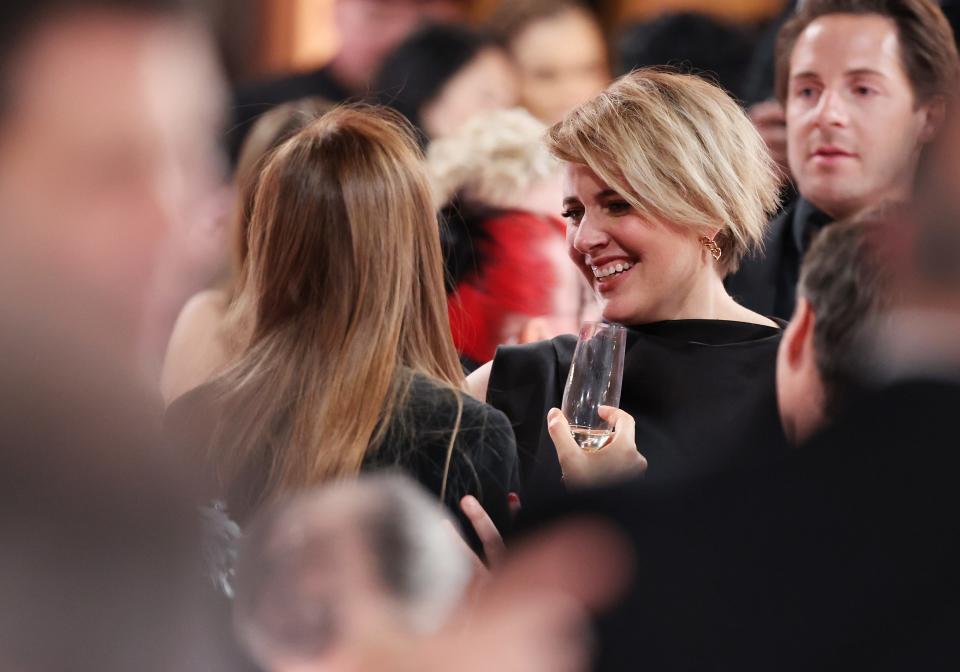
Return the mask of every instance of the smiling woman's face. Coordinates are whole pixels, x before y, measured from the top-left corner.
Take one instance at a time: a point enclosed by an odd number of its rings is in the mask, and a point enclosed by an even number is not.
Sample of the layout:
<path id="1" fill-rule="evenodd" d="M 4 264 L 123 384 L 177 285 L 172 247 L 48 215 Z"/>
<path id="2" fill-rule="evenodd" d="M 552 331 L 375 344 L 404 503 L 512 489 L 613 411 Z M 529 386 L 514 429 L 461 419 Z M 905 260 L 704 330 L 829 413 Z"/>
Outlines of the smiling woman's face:
<path id="1" fill-rule="evenodd" d="M 638 212 L 587 166 L 566 163 L 563 172 L 564 217 L 567 223 L 568 253 L 602 301 L 604 319 L 625 324 L 640 324 L 683 317 L 685 308 L 694 297 L 704 273 L 714 272 L 704 260 L 704 250 L 694 230 L 646 217 Z"/>

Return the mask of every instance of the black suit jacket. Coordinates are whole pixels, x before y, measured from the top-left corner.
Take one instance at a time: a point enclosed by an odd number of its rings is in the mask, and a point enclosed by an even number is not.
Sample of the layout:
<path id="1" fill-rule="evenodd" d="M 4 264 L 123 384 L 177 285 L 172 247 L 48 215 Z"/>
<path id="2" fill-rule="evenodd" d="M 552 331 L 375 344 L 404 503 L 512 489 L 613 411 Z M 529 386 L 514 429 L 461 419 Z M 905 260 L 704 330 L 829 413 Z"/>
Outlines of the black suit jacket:
<path id="1" fill-rule="evenodd" d="M 761 250 L 745 257 L 739 270 L 724 281 L 727 290 L 741 305 L 766 316 L 789 320 L 792 316 L 796 301 L 796 288 L 803 256 L 814 234 L 831 221 L 829 216 L 819 210 L 809 202 L 801 198 L 796 200 L 770 222 Z"/>
<path id="2" fill-rule="evenodd" d="M 757 469 L 714 477 L 684 491 L 648 489 L 641 481 L 571 496 L 521 522 L 523 527 L 574 514 L 594 513 L 620 526 L 636 551 L 636 583 L 620 606 L 599 621 L 600 670 L 685 670 L 960 669 L 960 653 L 955 634 L 960 623 L 960 486 L 960 446 L 953 418 L 960 405 L 960 384 L 915 379 L 863 396 L 840 422 L 780 462 Z"/>

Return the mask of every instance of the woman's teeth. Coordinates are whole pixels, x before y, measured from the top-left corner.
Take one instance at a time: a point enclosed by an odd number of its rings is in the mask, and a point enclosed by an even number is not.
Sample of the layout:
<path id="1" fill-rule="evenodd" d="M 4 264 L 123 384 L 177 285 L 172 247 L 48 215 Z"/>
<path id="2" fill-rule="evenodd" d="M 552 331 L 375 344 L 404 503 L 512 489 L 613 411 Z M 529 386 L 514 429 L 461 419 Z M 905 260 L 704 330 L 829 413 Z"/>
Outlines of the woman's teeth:
<path id="1" fill-rule="evenodd" d="M 630 269 L 634 265 L 628 262 L 618 262 L 602 267 L 591 266 L 594 275 L 597 279 L 601 279 L 609 277 Z"/>

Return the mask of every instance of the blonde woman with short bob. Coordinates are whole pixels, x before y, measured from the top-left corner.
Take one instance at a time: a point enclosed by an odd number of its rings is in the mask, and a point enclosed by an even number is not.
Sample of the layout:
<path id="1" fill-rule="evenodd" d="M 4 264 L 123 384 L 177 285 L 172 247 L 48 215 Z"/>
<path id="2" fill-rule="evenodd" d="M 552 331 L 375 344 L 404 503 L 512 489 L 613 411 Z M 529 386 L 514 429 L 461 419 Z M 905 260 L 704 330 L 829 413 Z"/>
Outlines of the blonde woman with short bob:
<path id="1" fill-rule="evenodd" d="M 783 446 L 775 404 L 774 370 L 781 325 L 737 304 L 724 290 L 723 279 L 749 250 L 761 244 L 768 216 L 777 206 L 777 177 L 764 143 L 740 107 L 721 89 L 698 77 L 647 68 L 620 78 L 600 95 L 576 109 L 547 131 L 547 148 L 564 163 L 562 215 L 566 219 L 568 254 L 600 299 L 604 319 L 629 328 L 621 408 L 636 419 L 636 446 L 645 458 L 646 479 L 668 483 L 707 468 L 755 457 L 752 451 L 768 452 L 774 448 L 734 437 L 761 431 Z M 561 467 L 548 430 L 547 412 L 559 406 L 576 339 L 568 336 L 523 346 L 500 348 L 494 360 L 470 376 L 470 390 L 507 414 L 516 431 L 524 489 L 529 499 L 561 487 Z M 549 414 L 554 436 L 565 420 Z"/>
<path id="2" fill-rule="evenodd" d="M 508 492 L 515 488 L 517 461 L 512 433 L 504 415 L 461 392 L 463 377 L 449 330 L 438 224 L 426 171 L 411 128 L 398 114 L 382 108 L 347 106 L 334 109 L 284 143 L 268 159 L 258 183 L 249 222 L 247 255 L 227 320 L 231 350 L 229 360 L 213 380 L 173 402 L 167 414 L 173 442 L 191 449 L 208 471 L 230 514 L 242 523 L 260 507 L 296 491 L 372 469 L 397 468 L 413 476 L 455 510 L 462 495 L 476 495 L 503 525 L 508 521 Z"/>

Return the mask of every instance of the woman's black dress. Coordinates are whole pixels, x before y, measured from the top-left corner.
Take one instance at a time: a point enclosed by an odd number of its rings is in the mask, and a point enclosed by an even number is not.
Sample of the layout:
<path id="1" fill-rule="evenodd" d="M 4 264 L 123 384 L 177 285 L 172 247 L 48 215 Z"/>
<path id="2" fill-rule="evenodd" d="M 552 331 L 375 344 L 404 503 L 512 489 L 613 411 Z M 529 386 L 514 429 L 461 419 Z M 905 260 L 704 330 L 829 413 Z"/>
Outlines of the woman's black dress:
<path id="1" fill-rule="evenodd" d="M 409 391 L 403 404 L 397 409 L 381 443 L 369 451 L 362 467 L 363 471 L 395 469 L 415 479 L 430 492 L 440 495 L 450 435 L 456 421 L 457 405 L 455 394 L 462 400 L 463 406 L 460 428 L 455 443 L 444 502 L 459 519 L 473 546 L 480 547 L 471 527 L 459 510 L 459 499 L 468 494 L 475 495 L 501 530 L 510 527 L 510 516 L 507 498 L 509 492 L 519 492 L 518 462 L 514 437 L 507 418 L 500 412 L 463 393 L 455 392 L 418 373 L 412 377 Z M 189 392 L 173 402 L 167 411 L 165 422 L 168 443 L 191 456 L 204 455 L 203 447 L 213 438 L 219 418 L 213 386 L 208 384 Z M 262 493 L 266 465 L 248 465 L 247 476 L 233 488 L 221 485 L 217 492 L 209 493 L 212 498 L 225 500 L 229 512 L 242 526 L 254 511 Z M 215 464 L 203 466 L 215 473 Z"/>
<path id="2" fill-rule="evenodd" d="M 781 329 L 749 323 L 717 320 L 675 320 L 628 327 L 621 407 L 636 418 L 636 446 L 649 462 L 646 481 L 667 484 L 711 471 L 766 458 L 786 450 L 787 443 L 780 425 L 775 388 L 776 355 Z M 562 490 L 562 476 L 556 453 L 546 427 L 546 415 L 551 406 L 559 409 L 576 342 L 574 336 L 561 336 L 551 340 L 520 346 L 499 347 L 488 384 L 487 402 L 507 415 L 514 428 L 520 460 L 521 481 L 527 501 L 536 501 Z"/>

